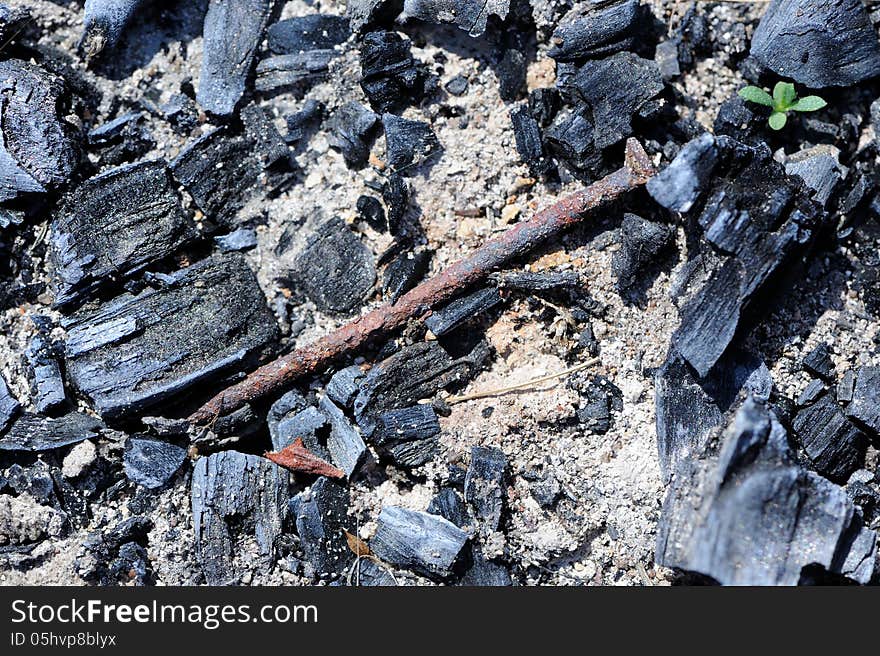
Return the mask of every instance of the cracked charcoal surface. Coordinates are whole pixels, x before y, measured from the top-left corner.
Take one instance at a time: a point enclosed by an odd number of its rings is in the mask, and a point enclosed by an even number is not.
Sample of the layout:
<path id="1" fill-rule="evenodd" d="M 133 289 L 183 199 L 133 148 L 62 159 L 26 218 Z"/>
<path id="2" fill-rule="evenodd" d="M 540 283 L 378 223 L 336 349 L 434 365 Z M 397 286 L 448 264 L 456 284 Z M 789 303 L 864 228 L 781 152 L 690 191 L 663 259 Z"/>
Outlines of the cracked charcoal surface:
<path id="1" fill-rule="evenodd" d="M 771 412 L 758 403 L 747 400 L 726 432 L 718 458 L 683 462 L 665 500 L 657 543 L 657 561 L 669 566 L 698 573 L 726 585 L 795 585 L 800 581 L 803 568 L 814 564 L 865 583 L 870 577 L 876 552 L 876 533 L 863 528 L 844 490 L 814 473 L 802 470 L 794 461 L 787 444 L 785 431 Z"/>
<path id="2" fill-rule="evenodd" d="M 649 221 L 632 214 L 626 214 L 621 225 L 620 234 L 621 248 L 614 255 L 612 262 L 612 270 L 617 280 L 618 287 L 623 293 L 641 282 L 641 278 L 649 267 L 656 262 L 659 256 L 673 244 L 673 231 L 667 226 Z"/>
<path id="3" fill-rule="evenodd" d="M 678 212 L 688 212 L 704 191 L 715 168 L 718 158 L 718 150 L 715 139 L 712 135 L 707 134 L 701 136 L 685 145 L 671 163 L 662 171 L 648 182 L 647 190 L 657 202 L 668 209 Z"/>
<path id="4" fill-rule="evenodd" d="M 341 573 L 355 555 L 347 546 L 344 532 L 348 525 L 348 516 L 349 494 L 346 486 L 323 476 L 315 482 L 308 491 L 302 493 L 296 507 L 296 526 L 306 560 L 316 573 Z"/>
<path id="5" fill-rule="evenodd" d="M 272 8 L 272 0 L 242 0 L 238 2 L 228 2 L 224 0 L 210 0 L 204 23 L 204 51 L 198 89 L 197 101 L 206 111 L 223 116 L 232 114 L 244 94 L 247 80 Z"/>
<path id="6" fill-rule="evenodd" d="M 348 19 L 342 16 L 318 14 L 294 17 L 283 20 L 269 26 L 267 33 L 268 48 L 274 53 L 281 55 L 298 53 L 304 51 L 330 49 L 345 42 L 351 34 Z"/>
<path id="7" fill-rule="evenodd" d="M 305 82 L 312 84 L 319 80 L 328 73 L 330 62 L 339 54 L 334 50 L 328 49 L 275 56 L 261 60 L 256 68 L 256 75 L 255 86 L 256 90 L 264 93 L 279 90 Z"/>
<path id="8" fill-rule="evenodd" d="M 105 426 L 100 420 L 82 413 L 71 413 L 55 418 L 50 418 L 24 412 L 17 417 L 0 437 L 0 451 L 42 451 L 63 447 L 97 437 Z"/>
<path id="9" fill-rule="evenodd" d="M 477 520 L 485 530 L 494 531 L 499 529 L 505 506 L 507 458 L 499 449 L 480 447 L 472 447 L 471 458 L 465 479 L 464 488 L 465 499 L 473 510 Z"/>
<path id="10" fill-rule="evenodd" d="M 826 394 L 797 413 L 792 423 L 792 428 L 817 472 L 830 479 L 839 483 L 845 482 L 852 473 L 863 466 L 867 444 L 866 436 L 850 422 L 830 394 Z"/>
<path id="11" fill-rule="evenodd" d="M 266 459 L 233 451 L 226 451 L 198 459 L 194 470 L 191 495 L 193 526 L 197 556 L 208 585 L 217 585 L 237 583 L 242 572 L 257 563 L 236 563 L 236 541 L 252 534 L 258 546 L 262 566 L 267 566 L 274 562 L 277 542 L 288 514 L 287 483 L 288 473 Z"/>
<path id="12" fill-rule="evenodd" d="M 274 343 L 279 331 L 253 274 L 240 255 L 214 256 L 170 275 L 161 287 L 144 290 L 136 295 L 124 294 L 95 308 L 83 308 L 63 321 L 66 331 L 65 356 L 68 375 L 78 391 L 88 397 L 102 415 L 117 417 L 135 413 L 178 395 L 203 380 L 211 379 L 220 372 L 242 368 Z M 194 325 L 204 326 L 206 330 L 192 331 Z"/>
<path id="13" fill-rule="evenodd" d="M 379 113 L 389 112 L 402 107 L 421 96 L 424 82 L 423 75 L 411 53 L 411 42 L 394 32 L 379 31 L 366 34 L 363 39 L 360 52 L 360 62 L 362 71 L 361 86 L 374 109 Z"/>
<path id="14" fill-rule="evenodd" d="M 368 158 L 373 129 L 379 121 L 379 116 L 372 112 L 366 107 L 356 102 L 349 102 L 338 109 L 331 117 L 328 128 L 330 132 L 329 142 L 331 146 L 341 152 L 348 166 L 356 169 L 364 166 Z"/>
<path id="15" fill-rule="evenodd" d="M 773 0 L 752 37 L 751 52 L 761 63 L 783 77 L 790 78 L 811 88 L 852 85 L 880 74 L 880 45 L 868 12 L 862 0 L 828 0 L 824 2 L 812 2 L 808 0 Z"/>
<path id="16" fill-rule="evenodd" d="M 553 46 L 548 54 L 558 61 L 571 61 L 608 56 L 624 50 L 632 50 L 639 42 L 639 28 L 646 16 L 645 9 L 638 0 L 613 0 L 607 3 L 587 3 L 581 6 L 577 6 L 562 18 L 553 34 Z"/>
<path id="17" fill-rule="evenodd" d="M 425 325 L 437 337 L 442 336 L 452 331 L 466 322 L 487 312 L 502 303 L 502 299 L 496 288 L 488 287 L 454 300 L 444 306 L 433 311 L 431 315 L 425 320 Z"/>
<path id="18" fill-rule="evenodd" d="M 852 395 L 852 401 L 847 407 L 847 415 L 866 428 L 875 437 L 880 436 L 880 367 L 861 367 L 856 374 L 856 380 Z"/>
<path id="19" fill-rule="evenodd" d="M 497 16 L 501 21 L 506 18 L 510 9 L 510 0 L 403 0 L 403 11 L 400 16 L 400 20 L 416 19 L 432 23 L 452 23 L 472 36 L 476 37 L 481 35 L 486 31 L 487 21 L 492 16 Z"/>
<path id="20" fill-rule="evenodd" d="M 186 449 L 173 443 L 144 436 L 135 435 L 128 438 L 125 444 L 124 459 L 125 474 L 128 479 L 148 489 L 158 489 L 165 485 L 178 470 L 186 459 Z"/>
<path id="21" fill-rule="evenodd" d="M 110 170 L 83 183 L 70 196 L 52 224 L 50 260 L 56 282 L 55 305 L 63 307 L 89 297 L 96 290 L 113 284 L 170 255 L 177 249 L 198 236 L 195 227 L 183 209 L 174 184 L 164 162 L 151 160 Z"/>
<path id="22" fill-rule="evenodd" d="M 412 121 L 387 113 L 382 115 L 382 122 L 385 133 L 387 148 L 387 163 L 396 169 L 403 169 L 411 165 L 418 164 L 430 158 L 443 149 L 429 124 L 418 121 Z"/>
<path id="23" fill-rule="evenodd" d="M 30 371 L 32 398 L 37 412 L 41 414 L 50 414 L 64 405 L 66 400 L 66 395 L 63 377 L 56 353 L 51 343 L 43 336 L 38 334 L 31 341 L 25 353 L 30 367 Z"/>
<path id="24" fill-rule="evenodd" d="M 22 405 L 18 401 L 12 394 L 4 378 L 0 375 L 0 434 L 7 428 L 18 413 Z"/>
<path id="25" fill-rule="evenodd" d="M 336 219 L 325 223 L 310 238 L 303 252 L 298 256 L 291 273 L 300 284 L 306 296 L 323 311 L 344 314 L 353 312 L 363 304 L 376 279 L 375 266 L 371 252 L 346 226 L 343 221 Z"/>

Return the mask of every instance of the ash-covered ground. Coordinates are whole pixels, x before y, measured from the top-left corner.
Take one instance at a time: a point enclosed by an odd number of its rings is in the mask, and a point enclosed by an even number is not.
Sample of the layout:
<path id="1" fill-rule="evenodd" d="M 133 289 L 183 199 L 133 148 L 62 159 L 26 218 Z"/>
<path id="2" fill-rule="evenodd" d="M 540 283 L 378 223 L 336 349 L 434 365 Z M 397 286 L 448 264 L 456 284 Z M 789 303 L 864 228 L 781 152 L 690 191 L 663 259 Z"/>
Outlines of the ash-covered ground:
<path id="1" fill-rule="evenodd" d="M 145 3 L 116 42 L 90 59 L 81 2 L 7 0 L 3 36 L 3 201 L 0 205 L 0 372 L 10 391 L 0 395 L 0 580 L 3 584 L 504 585 L 664 585 L 677 582 L 766 583 L 874 581 L 880 501 L 878 473 L 880 298 L 877 294 L 880 237 L 875 120 L 880 120 L 880 56 L 873 3 L 773 1 L 777 23 L 795 5 L 807 5 L 809 19 L 848 35 L 846 47 L 821 48 L 813 61 L 785 62 L 773 43 L 758 54 L 753 37 L 766 3 L 498 1 L 483 31 L 468 2 L 414 2 L 403 21 L 393 3 L 357 2 L 352 34 L 345 18 L 296 23 L 307 15 L 347 16 L 345 3 L 248 0 L 226 28 L 209 0 Z M 640 139 L 659 168 L 677 172 L 589 217 L 582 226 L 518 259 L 463 310 L 442 309 L 430 334 L 421 321 L 227 420 L 187 431 L 177 421 L 260 362 L 315 340 L 434 274 L 503 231 L 618 167 L 629 135 Z M 746 83 L 771 88 L 781 78 L 829 102 L 818 113 L 793 114 L 779 133 L 766 126 L 769 112 L 736 97 Z M 286 471 L 261 456 L 297 439 L 340 477 Z M 49 151 L 20 151 L 14 125 L 31 110 L 46 118 Z M 521 389 L 448 405 L 445 397 L 512 387 L 595 358 L 595 367 Z M 231 74 L 217 53 L 253 30 L 256 47 Z M 56 81 L 58 100 L 26 92 L 24 65 Z M 811 53 L 829 35 L 816 27 L 801 32 Z M 227 79 L 212 93 L 203 76 L 241 78 L 240 99 Z M 756 556 L 755 535 L 764 536 L 767 556 Z"/>

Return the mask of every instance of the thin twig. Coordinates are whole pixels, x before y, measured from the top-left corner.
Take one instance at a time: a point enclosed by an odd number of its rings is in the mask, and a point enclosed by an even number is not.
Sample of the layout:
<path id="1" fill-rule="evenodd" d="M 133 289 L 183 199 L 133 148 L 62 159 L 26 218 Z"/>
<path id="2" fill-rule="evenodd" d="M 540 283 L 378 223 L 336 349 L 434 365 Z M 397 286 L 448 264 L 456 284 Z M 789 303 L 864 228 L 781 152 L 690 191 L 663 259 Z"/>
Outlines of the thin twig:
<path id="1" fill-rule="evenodd" d="M 392 304 L 387 304 L 360 317 L 308 346 L 298 349 L 259 368 L 240 382 L 218 394 L 187 418 L 192 424 L 201 424 L 238 409 L 248 403 L 282 390 L 298 378 L 323 370 L 336 361 L 359 350 L 366 344 L 401 328 L 411 319 L 426 317 L 431 309 L 444 303 L 483 280 L 510 261 L 525 255 L 566 229 L 581 222 L 589 213 L 616 200 L 626 193 L 644 185 L 656 172 L 649 157 L 634 138 L 627 142 L 624 166 L 586 188 L 561 200 L 499 236 L 488 241 L 470 255 L 452 265 L 438 275 L 422 283 Z"/>
<path id="2" fill-rule="evenodd" d="M 497 396 L 511 392 L 533 387 L 539 384 L 561 378 L 568 375 L 578 372 L 591 367 L 600 362 L 600 358 L 592 358 L 592 359 L 579 365 L 560 372 L 544 376 L 521 383 L 515 385 L 463 395 L 450 397 L 444 400 L 448 404 L 452 404 L 484 398 Z"/>

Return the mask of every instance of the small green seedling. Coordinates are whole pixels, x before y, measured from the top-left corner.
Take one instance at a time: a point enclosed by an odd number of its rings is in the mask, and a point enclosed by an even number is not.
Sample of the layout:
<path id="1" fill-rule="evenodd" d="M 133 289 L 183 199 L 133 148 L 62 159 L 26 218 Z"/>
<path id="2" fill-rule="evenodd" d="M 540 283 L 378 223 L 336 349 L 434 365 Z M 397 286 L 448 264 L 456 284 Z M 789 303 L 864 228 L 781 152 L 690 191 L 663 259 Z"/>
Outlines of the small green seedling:
<path id="1" fill-rule="evenodd" d="M 765 89 L 754 86 L 747 86 L 739 91 L 739 95 L 747 101 L 771 107 L 773 111 L 769 118 L 769 125 L 774 130 L 780 130 L 786 125 L 788 112 L 792 111 L 801 112 L 814 112 L 827 106 L 827 102 L 818 96 L 808 96 L 798 99 L 795 89 L 794 84 L 785 82 L 778 82 L 774 88 L 772 97 Z"/>

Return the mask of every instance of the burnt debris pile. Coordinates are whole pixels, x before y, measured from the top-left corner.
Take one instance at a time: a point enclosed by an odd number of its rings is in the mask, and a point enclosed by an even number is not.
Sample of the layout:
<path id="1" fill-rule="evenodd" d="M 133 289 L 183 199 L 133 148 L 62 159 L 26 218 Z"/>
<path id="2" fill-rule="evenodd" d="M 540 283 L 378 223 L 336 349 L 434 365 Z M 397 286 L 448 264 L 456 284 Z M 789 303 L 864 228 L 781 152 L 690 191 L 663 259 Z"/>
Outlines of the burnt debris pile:
<path id="1" fill-rule="evenodd" d="M 42 1 L 0 4 L 0 570 L 22 574 L 56 565 L 57 554 L 75 549 L 75 558 L 63 559 L 66 575 L 93 584 L 509 585 L 569 581 L 595 540 L 618 541 L 622 529 L 603 520 L 599 531 L 579 526 L 612 495 L 598 485 L 585 494 L 559 464 L 592 445 L 610 443 L 604 467 L 629 437 L 655 421 L 656 452 L 641 454 L 658 493 L 640 502 L 663 509 L 634 532 L 657 538 L 653 555 L 635 555 L 642 572 L 674 581 L 729 585 L 878 582 L 877 530 L 880 527 L 880 13 L 862 0 L 772 0 L 766 7 L 604 0 L 352 0 L 336 13 L 282 0 L 180 2 L 176 9 L 138 1 L 88 0 L 79 8 Z M 747 84 L 796 83 L 800 95 L 820 94 L 829 104 L 821 112 L 790 114 L 785 130 L 768 127 L 769 107 L 747 102 L 735 93 Z M 456 270 L 455 295 L 431 287 L 446 267 L 499 232 L 535 236 L 506 253 L 511 241 L 490 241 L 491 262 L 505 262 L 505 271 Z M 562 209 L 567 227 L 586 210 L 609 202 L 593 224 L 558 238 L 529 221 L 535 210 L 592 185 Z M 543 369 L 509 387 L 498 375 L 514 347 L 547 355 L 572 370 L 560 382 Z M 517 181 L 479 207 L 438 208 L 428 194 L 448 184 L 499 190 L 499 179 Z M 665 313 L 637 354 L 624 343 L 625 325 L 646 313 Z M 502 402 L 473 411 L 472 400 L 503 395 L 505 404 L 541 391 L 540 412 L 530 405 L 509 405 L 503 422 L 492 417 Z M 338 329 L 343 357 L 299 349 Z M 538 525 L 577 526 L 577 537 L 561 549 Z M 531 408 L 541 419 L 517 424 L 509 408 Z M 606 573 L 586 574 L 582 581 L 617 582 L 610 556 Z M 496 130 L 501 144 L 476 141 L 479 129 Z M 224 404 L 226 390 L 250 386 L 253 392 Z M 621 373 L 624 361 L 643 379 L 634 384 Z M 430 302 L 412 303 L 425 282 Z"/>

